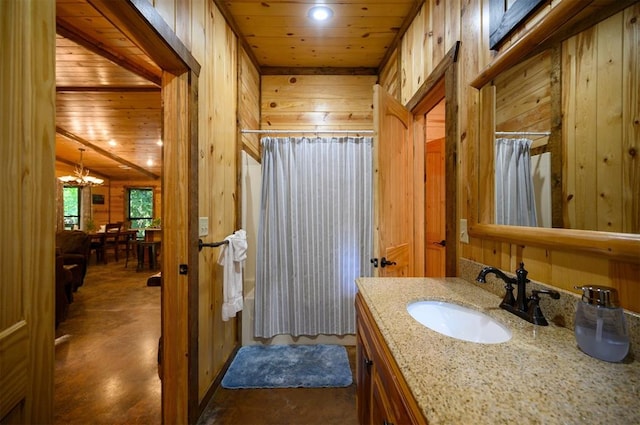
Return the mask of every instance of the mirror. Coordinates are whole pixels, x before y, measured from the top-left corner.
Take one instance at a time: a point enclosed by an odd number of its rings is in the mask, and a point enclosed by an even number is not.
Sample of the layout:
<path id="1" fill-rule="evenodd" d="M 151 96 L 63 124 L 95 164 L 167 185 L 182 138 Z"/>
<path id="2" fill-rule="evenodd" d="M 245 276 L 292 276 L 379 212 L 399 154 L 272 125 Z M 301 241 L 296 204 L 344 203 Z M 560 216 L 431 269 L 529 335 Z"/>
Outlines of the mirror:
<path id="1" fill-rule="evenodd" d="M 502 176 L 495 156 L 495 138 L 516 144 L 521 137 L 529 140 L 530 168 L 537 222 L 535 226 L 635 234 L 640 234 L 640 133 L 638 127 L 638 97 L 640 82 L 638 77 L 639 49 L 630 47 L 640 45 L 640 35 L 625 23 L 624 11 L 503 72 L 481 89 L 480 106 L 482 111 L 481 132 L 484 136 L 479 147 L 480 181 L 488 190 L 480 191 L 478 222 L 498 224 L 499 212 L 496 207 L 505 205 L 495 187 L 496 171 Z"/>

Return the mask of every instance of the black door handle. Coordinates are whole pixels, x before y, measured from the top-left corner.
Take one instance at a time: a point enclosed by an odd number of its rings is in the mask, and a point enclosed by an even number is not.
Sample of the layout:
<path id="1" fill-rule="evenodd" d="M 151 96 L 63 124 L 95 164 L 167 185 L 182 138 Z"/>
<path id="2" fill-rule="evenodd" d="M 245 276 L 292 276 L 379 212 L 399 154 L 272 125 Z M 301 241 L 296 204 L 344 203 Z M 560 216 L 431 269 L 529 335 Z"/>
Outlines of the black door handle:
<path id="1" fill-rule="evenodd" d="M 444 247 L 446 246 L 446 240 L 443 240 L 439 242 L 433 242 L 434 245 L 438 245 Z"/>
<path id="2" fill-rule="evenodd" d="M 384 257 L 383 256 L 380 263 L 380 267 L 383 268 L 387 266 L 396 265 L 396 262 L 390 261 L 389 261 Z"/>

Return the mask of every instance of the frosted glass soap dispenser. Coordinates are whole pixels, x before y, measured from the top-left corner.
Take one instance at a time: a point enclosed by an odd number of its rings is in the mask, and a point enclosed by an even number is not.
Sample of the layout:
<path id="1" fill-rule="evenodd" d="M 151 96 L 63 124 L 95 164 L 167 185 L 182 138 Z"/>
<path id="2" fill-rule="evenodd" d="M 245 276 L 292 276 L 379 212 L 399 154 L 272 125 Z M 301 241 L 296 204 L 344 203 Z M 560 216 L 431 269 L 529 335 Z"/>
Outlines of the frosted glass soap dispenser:
<path id="1" fill-rule="evenodd" d="M 582 351 L 593 357 L 610 362 L 618 362 L 624 359 L 629 349 L 629 342 L 623 310 L 618 304 L 617 290 L 606 286 L 588 285 L 575 288 L 583 290 L 582 299 L 577 304 L 575 320 L 575 334 L 578 345 Z"/>

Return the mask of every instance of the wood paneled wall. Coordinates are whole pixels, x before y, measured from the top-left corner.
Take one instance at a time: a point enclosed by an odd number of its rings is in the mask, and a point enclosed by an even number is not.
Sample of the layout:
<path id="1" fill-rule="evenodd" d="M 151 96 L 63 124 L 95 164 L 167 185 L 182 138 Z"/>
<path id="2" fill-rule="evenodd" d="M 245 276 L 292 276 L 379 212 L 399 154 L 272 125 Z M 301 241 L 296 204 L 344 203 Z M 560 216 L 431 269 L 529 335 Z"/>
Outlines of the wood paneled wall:
<path id="1" fill-rule="evenodd" d="M 236 38 L 213 2 L 207 2 L 204 14 L 207 18 L 205 22 L 204 39 L 197 41 L 205 44 L 202 51 L 207 53 L 198 59 L 202 65 L 199 92 L 200 106 L 199 139 L 199 216 L 209 218 L 209 231 L 204 240 L 210 242 L 222 240 L 237 229 L 238 175 L 237 165 L 239 148 L 236 128 L 238 63 L 238 50 Z M 198 378 L 200 400 L 204 397 L 238 343 L 238 322 L 234 319 L 227 322 L 222 322 L 221 311 L 223 300 L 223 268 L 217 264 L 219 248 L 202 249 L 200 254 L 199 327 L 199 370 Z"/>
<path id="2" fill-rule="evenodd" d="M 162 193 L 160 180 L 135 180 L 119 181 L 106 179 L 103 185 L 84 189 L 90 191 L 90 195 L 97 194 L 104 196 L 104 204 L 94 204 L 89 201 L 91 211 L 85 216 L 91 217 L 96 225 L 98 226 L 108 223 L 127 220 L 126 201 L 127 203 L 127 190 L 130 188 L 152 188 L 154 193 L 153 218 L 162 218 Z M 73 167 L 57 162 L 56 165 L 56 177 L 64 175 L 73 171 Z M 81 228 L 85 225 L 82 222 Z M 62 199 L 58 200 L 61 204 Z"/>
<path id="3" fill-rule="evenodd" d="M 238 107 L 238 73 L 253 74 L 257 73 L 240 58 L 237 39 L 212 1 L 196 0 L 149 0 L 201 65 L 198 87 L 199 216 L 209 218 L 209 235 L 202 237 L 205 242 L 218 241 L 237 230 L 238 174 L 237 168 L 239 145 L 237 134 L 236 115 Z M 237 318 L 222 323 L 221 315 L 223 270 L 217 263 L 219 248 L 204 248 L 199 255 L 199 327 L 198 378 L 200 403 L 204 398 L 238 343 Z M 243 71 L 238 71 L 238 63 L 243 63 Z M 254 98 L 249 97 L 243 101 L 255 102 Z M 257 105 L 250 110 L 257 110 Z"/>
<path id="4" fill-rule="evenodd" d="M 566 221 L 565 227 L 589 230 L 630 233 L 640 233 L 640 161 L 637 154 L 640 149 L 640 126 L 638 122 L 640 115 L 640 36 L 639 25 L 631 20 L 640 16 L 640 5 L 636 5 L 567 40 L 562 46 L 563 111 L 566 118 L 563 127 L 563 138 L 566 142 L 565 187 L 564 205 Z"/>
<path id="5" fill-rule="evenodd" d="M 458 188 L 459 208 L 457 219 L 477 217 L 478 200 L 482 191 L 475 171 L 479 153 L 475 148 L 477 140 L 482 137 L 477 123 L 485 117 L 480 106 L 480 92 L 470 84 L 484 69 L 494 61 L 495 53 L 490 50 L 488 44 L 489 2 L 484 0 L 427 1 L 422 10 L 403 38 L 398 76 L 402 88 L 401 99 L 406 103 L 438 63 L 439 45 L 433 45 L 439 39 L 430 35 L 444 32 L 444 51 L 447 51 L 453 41 L 462 40 L 458 59 L 460 66 L 458 103 L 460 107 L 458 121 L 460 138 L 458 142 L 459 162 Z M 513 272 L 520 261 L 524 261 L 532 279 L 572 291 L 574 285 L 587 283 L 608 285 L 619 288 L 622 305 L 633 311 L 640 312 L 640 285 L 637 278 L 638 264 L 619 261 L 578 252 L 565 251 L 524 244 L 499 242 L 488 238 L 472 237 L 469 244 L 459 244 L 461 257 Z M 618 107 L 613 96 L 621 97 L 617 101 L 629 105 L 629 114 L 638 116 L 637 62 L 638 4 L 613 18 L 618 24 L 608 36 L 620 41 L 620 49 L 615 60 L 626 64 L 627 72 L 622 80 L 629 89 L 610 96 L 608 106 L 604 110 L 614 114 Z M 546 5 L 524 25 L 513 33 L 502 45 L 502 51 L 517 43 L 524 33 L 547 17 L 551 10 L 567 0 L 559 0 Z M 637 152 L 638 125 L 626 125 L 618 133 L 628 146 L 626 152 Z M 638 177 L 637 167 L 622 174 L 628 180 Z M 565 111 L 565 123 L 578 116 L 576 111 Z M 635 63 L 624 62 L 623 55 L 635 55 Z M 434 29 L 433 23 L 444 24 L 443 30 Z M 381 81 L 387 87 L 393 87 L 393 82 Z M 631 42 L 624 41 L 624 37 L 637 37 Z M 481 162 L 478 168 L 482 170 L 487 165 Z M 394 75 L 388 69 L 384 68 L 385 74 Z M 443 21 L 441 8 L 447 12 Z M 618 162 L 623 161 L 618 150 Z M 595 103 L 592 107 L 603 109 Z M 521 85 L 517 90 L 527 88 Z M 492 111 L 490 119 L 495 119 Z"/>
<path id="6" fill-rule="evenodd" d="M 239 59 L 238 92 L 238 123 L 240 129 L 258 130 L 260 126 L 260 74 L 251 61 L 249 57 L 244 50 L 241 50 Z M 241 134 L 242 148 L 259 162 L 262 154 L 261 153 L 259 138 L 259 134 Z"/>
<path id="7" fill-rule="evenodd" d="M 460 38 L 460 19 L 461 13 L 460 0 L 426 0 L 420 11 L 411 24 L 401 43 L 401 58 L 400 71 L 401 101 L 404 105 L 409 101 L 428 76 Z"/>
<path id="8" fill-rule="evenodd" d="M 288 76 L 262 76 L 261 129 L 320 130 L 369 130 L 373 128 L 373 87 L 377 80 L 377 76 L 302 75 Z"/>
<path id="9" fill-rule="evenodd" d="M 400 79 L 398 73 L 400 69 L 399 63 L 400 59 L 400 55 L 397 48 L 391 54 L 388 60 L 379 71 L 379 84 L 390 94 L 396 99 L 400 99 L 401 95 Z"/>
<path id="10" fill-rule="evenodd" d="M 99 226 L 110 222 L 127 221 L 127 192 L 129 188 L 148 188 L 153 189 L 153 218 L 162 218 L 162 213 L 161 209 L 162 203 L 162 194 L 160 181 L 156 180 L 134 180 L 125 182 L 117 181 L 111 181 L 109 185 L 92 188 L 92 193 L 99 194 L 103 194 L 105 198 L 105 206 L 92 204 L 92 211 L 94 222 Z"/>

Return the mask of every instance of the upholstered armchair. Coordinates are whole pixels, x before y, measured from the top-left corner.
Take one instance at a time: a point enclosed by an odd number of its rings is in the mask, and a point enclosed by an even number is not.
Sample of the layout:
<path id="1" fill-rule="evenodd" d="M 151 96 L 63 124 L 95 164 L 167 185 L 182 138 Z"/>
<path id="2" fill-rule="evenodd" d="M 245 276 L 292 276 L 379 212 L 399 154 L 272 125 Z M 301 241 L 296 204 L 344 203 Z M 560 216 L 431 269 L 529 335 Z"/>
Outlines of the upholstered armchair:
<path id="1" fill-rule="evenodd" d="M 56 247 L 61 253 L 64 260 L 64 265 L 77 265 L 71 269 L 72 279 L 72 286 L 74 292 L 78 287 L 83 285 L 89 259 L 90 245 L 91 238 L 88 234 L 82 231 L 68 231 L 67 230 L 56 233 Z"/>

